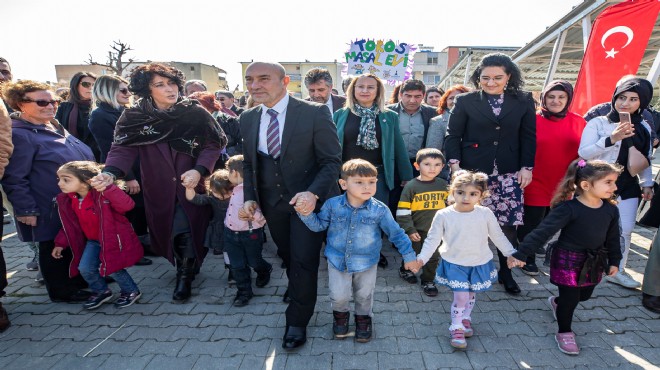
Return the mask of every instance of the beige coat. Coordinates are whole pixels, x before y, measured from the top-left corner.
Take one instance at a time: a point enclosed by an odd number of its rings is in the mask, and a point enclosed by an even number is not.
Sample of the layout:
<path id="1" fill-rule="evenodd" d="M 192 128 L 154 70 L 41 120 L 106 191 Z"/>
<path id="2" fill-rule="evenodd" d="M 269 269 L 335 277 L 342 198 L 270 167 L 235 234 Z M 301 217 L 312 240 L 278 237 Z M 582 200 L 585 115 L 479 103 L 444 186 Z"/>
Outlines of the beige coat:
<path id="1" fill-rule="evenodd" d="M 5 168 L 9 162 L 9 158 L 11 157 L 13 151 L 12 134 L 12 129 L 11 120 L 4 104 L 4 102 L 0 101 L 0 178 L 2 178 L 4 174 Z"/>

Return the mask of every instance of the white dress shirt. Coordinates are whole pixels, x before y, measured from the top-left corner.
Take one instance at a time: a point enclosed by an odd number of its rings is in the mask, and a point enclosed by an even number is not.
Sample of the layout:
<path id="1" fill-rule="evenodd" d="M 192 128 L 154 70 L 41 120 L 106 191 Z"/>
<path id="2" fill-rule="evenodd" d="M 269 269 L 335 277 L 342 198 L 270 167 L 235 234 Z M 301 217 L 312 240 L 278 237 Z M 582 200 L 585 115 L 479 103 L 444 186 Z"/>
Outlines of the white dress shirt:
<path id="1" fill-rule="evenodd" d="M 286 112 L 289 100 L 289 95 L 285 94 L 283 98 L 271 108 L 269 108 L 262 104 L 261 106 L 262 110 L 259 132 L 258 145 L 257 150 L 265 154 L 268 154 L 267 141 L 267 132 L 271 117 L 268 113 L 268 109 L 273 109 L 278 112 L 277 118 L 279 125 L 279 132 L 280 146 L 285 123 Z"/>
<path id="2" fill-rule="evenodd" d="M 333 110 L 333 106 L 332 95 L 330 95 L 327 102 L 325 104 L 329 109 L 332 116 Z"/>

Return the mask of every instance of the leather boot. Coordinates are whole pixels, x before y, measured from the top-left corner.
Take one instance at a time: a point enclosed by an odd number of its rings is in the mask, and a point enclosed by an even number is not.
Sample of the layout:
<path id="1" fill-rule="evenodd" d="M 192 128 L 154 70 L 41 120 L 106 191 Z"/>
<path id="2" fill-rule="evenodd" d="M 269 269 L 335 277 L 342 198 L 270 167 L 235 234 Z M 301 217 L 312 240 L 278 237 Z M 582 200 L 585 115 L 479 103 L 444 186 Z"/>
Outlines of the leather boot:
<path id="1" fill-rule="evenodd" d="M 355 335 L 355 340 L 361 343 L 365 343 L 370 341 L 372 337 L 372 318 L 368 315 L 355 315 L 356 328 Z"/>
<path id="2" fill-rule="evenodd" d="M 510 294 L 515 295 L 519 294 L 521 292 L 520 288 L 514 279 L 511 271 L 508 267 L 506 263 L 507 258 L 498 250 L 498 255 L 500 266 L 498 273 L 498 282 L 504 285 L 505 291 Z"/>
<path id="3" fill-rule="evenodd" d="M 10 323 L 7 312 L 6 311 L 2 306 L 1 302 L 0 305 L 0 333 L 5 331 L 10 325 Z"/>
<path id="4" fill-rule="evenodd" d="M 179 270 L 178 268 L 176 286 L 173 295 L 173 301 L 176 303 L 184 303 L 190 298 L 191 294 L 191 286 L 194 275 L 196 258 L 183 258 Z"/>
<path id="5" fill-rule="evenodd" d="M 345 312 L 333 311 L 333 333 L 335 338 L 340 339 L 344 339 L 348 335 L 349 327 L 349 322 L 350 312 Z"/>

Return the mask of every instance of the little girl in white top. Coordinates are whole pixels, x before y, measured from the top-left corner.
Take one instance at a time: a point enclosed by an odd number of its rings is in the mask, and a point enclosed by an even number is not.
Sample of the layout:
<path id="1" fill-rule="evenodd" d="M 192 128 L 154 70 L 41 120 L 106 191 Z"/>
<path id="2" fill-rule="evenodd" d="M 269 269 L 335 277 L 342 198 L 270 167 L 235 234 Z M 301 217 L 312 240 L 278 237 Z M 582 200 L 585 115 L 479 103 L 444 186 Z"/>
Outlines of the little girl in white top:
<path id="1" fill-rule="evenodd" d="M 451 345 L 456 348 L 467 348 L 466 338 L 473 335 L 471 324 L 471 315 L 475 302 L 475 292 L 489 290 L 493 283 L 497 281 L 497 270 L 492 260 L 493 254 L 488 245 L 489 237 L 498 249 L 508 258 L 509 267 L 524 264 L 510 256 L 516 251 L 501 230 L 495 216 L 491 210 L 479 205 L 482 199 L 488 196 L 487 191 L 488 176 L 483 173 L 475 173 L 461 170 L 457 172 L 450 186 L 450 191 L 456 203 L 437 212 L 434 218 L 421 252 L 417 257 L 420 267 L 426 263 L 438 247 L 442 259 L 436 273 L 436 283 L 448 286 L 455 293 L 451 309 L 451 324 L 449 328 L 451 335 Z"/>

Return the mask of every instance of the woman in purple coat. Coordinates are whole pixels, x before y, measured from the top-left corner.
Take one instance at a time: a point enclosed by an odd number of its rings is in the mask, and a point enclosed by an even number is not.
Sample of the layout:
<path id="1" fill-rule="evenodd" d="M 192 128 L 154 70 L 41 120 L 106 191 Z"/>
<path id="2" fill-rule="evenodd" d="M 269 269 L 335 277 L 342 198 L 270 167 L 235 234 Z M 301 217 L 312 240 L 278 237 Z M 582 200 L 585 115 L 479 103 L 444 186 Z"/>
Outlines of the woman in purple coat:
<path id="1" fill-rule="evenodd" d="M 70 251 L 65 252 L 62 259 L 54 259 L 51 255 L 54 245 L 54 239 L 62 226 L 53 199 L 60 191 L 56 171 L 62 165 L 70 161 L 87 160 L 95 160 L 91 149 L 64 129 L 54 117 L 59 101 L 48 85 L 34 81 L 24 80 L 19 82 L 3 84 L 3 95 L 8 103 L 16 112 L 12 114 L 12 140 L 14 144 L 14 151 L 6 168 L 2 183 L 3 188 L 14 209 L 17 232 L 20 240 L 24 242 L 37 242 L 39 251 L 39 264 L 49 296 L 52 301 L 86 301 L 90 293 L 82 290 L 88 284 L 79 276 L 69 278 L 69 266 L 72 256 Z"/>
<path id="2" fill-rule="evenodd" d="M 131 75 L 129 89 L 141 98 L 135 106 L 125 109 L 116 125 L 114 142 L 107 157 L 104 172 L 93 179 L 93 184 L 97 182 L 113 183 L 113 178 L 126 176 L 138 155 L 141 163 L 142 184 L 148 227 L 154 252 L 165 257 L 177 267 L 177 283 L 172 297 L 175 302 L 182 303 L 188 300 L 191 294 L 191 284 L 196 270 L 201 266 L 206 250 L 203 246 L 204 236 L 211 214 L 211 207 L 199 207 L 185 200 L 185 187 L 195 187 L 196 192 L 201 194 L 205 192 L 201 178 L 210 174 L 227 140 L 216 120 L 196 101 L 181 98 L 184 76 L 182 72 L 173 67 L 158 63 L 152 63 L 135 68 Z"/>

